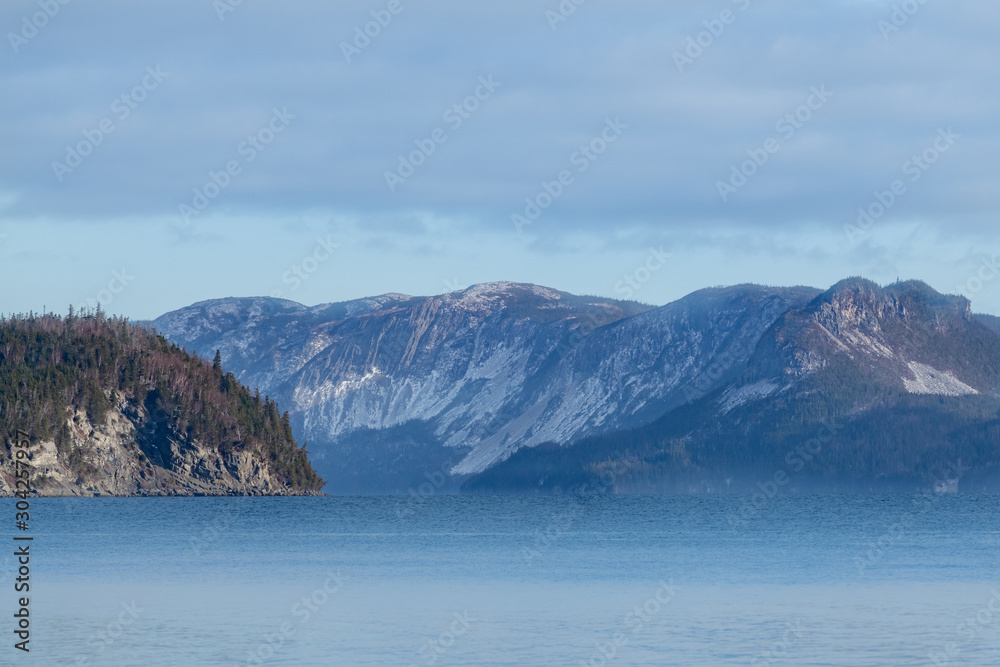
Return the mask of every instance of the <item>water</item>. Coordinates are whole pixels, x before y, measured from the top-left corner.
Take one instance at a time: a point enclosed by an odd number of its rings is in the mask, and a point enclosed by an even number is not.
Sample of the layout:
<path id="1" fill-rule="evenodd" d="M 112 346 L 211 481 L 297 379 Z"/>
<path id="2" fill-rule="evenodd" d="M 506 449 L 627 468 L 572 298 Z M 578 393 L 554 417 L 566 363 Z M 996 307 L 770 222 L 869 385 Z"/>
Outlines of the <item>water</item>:
<path id="1" fill-rule="evenodd" d="M 26 657 L 11 648 L 10 619 L 4 625 L 0 664 L 73 665 L 381 665 L 419 666 L 582 665 L 1000 665 L 1000 497 L 778 497 L 751 507 L 738 497 L 438 497 L 417 501 L 408 498 L 54 499 L 32 500 L 32 652 Z M 15 610 L 10 557 L 0 558 L 0 604 L 7 620 Z M 2 513 L 13 521 L 13 502 L 2 502 Z"/>

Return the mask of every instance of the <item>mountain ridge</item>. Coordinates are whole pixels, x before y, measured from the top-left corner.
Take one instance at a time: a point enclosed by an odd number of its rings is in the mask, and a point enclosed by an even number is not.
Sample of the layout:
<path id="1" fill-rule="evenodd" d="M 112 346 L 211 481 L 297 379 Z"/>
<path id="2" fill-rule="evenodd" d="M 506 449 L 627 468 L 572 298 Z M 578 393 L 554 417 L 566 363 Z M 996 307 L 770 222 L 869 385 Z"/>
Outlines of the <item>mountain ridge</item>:
<path id="1" fill-rule="evenodd" d="M 372 443 L 386 441 L 378 432 L 416 421 L 429 423 L 432 429 L 419 429 L 419 447 L 440 453 L 417 465 L 436 470 L 444 458 L 452 460 L 455 476 L 475 474 L 520 448 L 554 439 L 568 441 L 589 433 L 610 431 L 643 423 L 729 377 L 744 361 L 757 337 L 779 314 L 819 293 L 813 288 L 775 288 L 755 285 L 709 288 L 662 307 L 574 295 L 534 285 L 504 282 L 480 285 L 443 295 L 391 300 L 351 311 L 344 303 L 311 308 L 281 305 L 273 316 L 264 312 L 269 302 L 255 299 L 195 306 L 161 316 L 152 325 L 176 342 L 205 355 L 218 348 L 241 381 L 264 388 L 290 407 L 298 433 L 321 454 L 336 456 L 338 442 L 370 431 Z M 234 327 L 229 310 L 242 307 L 250 316 Z M 319 461 L 322 473 L 333 483 L 337 473 Z M 351 448 L 364 458 L 363 445 Z M 394 457 L 386 451 L 375 458 Z"/>
<path id="2" fill-rule="evenodd" d="M 918 431 L 924 458 L 917 461 L 881 429 L 879 415 L 908 434 L 912 423 L 936 423 L 957 448 L 961 429 L 989 433 L 999 377 L 998 319 L 972 314 L 967 298 L 940 294 L 919 280 L 882 285 L 854 276 L 825 289 L 745 284 L 702 289 L 661 307 L 571 294 L 526 283 L 494 282 L 429 297 L 393 294 L 309 307 L 260 297 L 207 301 L 164 315 L 151 324 L 202 355 L 218 348 L 241 381 L 261 386 L 289 406 L 296 432 L 309 441 L 319 470 L 343 492 L 405 492 L 420 485 L 428 471 L 448 471 L 447 490 L 547 490 L 617 469 L 620 489 L 719 490 L 726 482 L 717 473 L 729 466 L 729 479 L 751 479 L 769 455 L 807 430 L 820 430 L 819 418 L 843 421 L 855 455 L 864 458 L 860 423 L 880 438 L 878 445 L 913 469 L 887 459 L 879 463 L 893 470 L 859 469 L 842 455 L 817 474 L 817 484 L 863 486 L 881 478 L 913 487 L 942 466 Z M 541 477 L 526 461 L 551 472 Z M 690 462 L 676 471 L 673 460 Z"/>
<path id="3" fill-rule="evenodd" d="M 613 477 L 615 490 L 747 492 L 777 471 L 792 479 L 790 487 L 834 490 L 925 489 L 949 482 L 947 471 L 966 467 L 965 486 L 1000 489 L 1000 336 L 972 314 L 967 299 L 939 294 L 918 280 L 881 287 L 870 281 L 850 279 L 841 281 L 806 304 L 786 311 L 762 336 L 742 373 L 735 380 L 641 428 L 579 441 L 571 446 L 523 450 L 476 478 L 464 482 L 466 490 L 553 491 Z M 829 438 L 805 461 L 797 451 L 829 429 Z"/>

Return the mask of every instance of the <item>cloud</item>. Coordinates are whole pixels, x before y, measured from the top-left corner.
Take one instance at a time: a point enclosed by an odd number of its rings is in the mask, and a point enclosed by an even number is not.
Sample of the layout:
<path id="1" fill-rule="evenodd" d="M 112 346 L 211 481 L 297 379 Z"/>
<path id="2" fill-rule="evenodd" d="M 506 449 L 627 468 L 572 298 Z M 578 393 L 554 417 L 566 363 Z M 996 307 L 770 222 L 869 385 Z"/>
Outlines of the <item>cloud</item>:
<path id="1" fill-rule="evenodd" d="M 607 117 L 619 117 L 630 126 L 620 143 L 607 151 L 547 215 L 550 230 L 604 225 L 610 217 L 656 225 L 718 220 L 789 226 L 805 219 L 839 219 L 945 126 L 953 126 L 966 139 L 908 203 L 911 208 L 979 225 L 997 206 L 997 115 L 1000 93 L 988 84 L 1000 47 L 994 38 L 999 16 L 980 2 L 930 3 L 886 41 L 876 23 L 891 14 L 891 3 L 786 2 L 704 6 L 700 3 L 585 4 L 553 31 L 537 2 L 456 8 L 453 2 L 408 3 L 349 64 L 339 48 L 381 8 L 370 3 L 241 4 L 220 21 L 209 2 L 131 3 L 112 1 L 67 6 L 17 54 L 8 53 L 1 79 L 8 100 L 2 112 L 2 185 L 19 197 L 9 213 L 19 216 L 161 216 L 170 214 L 238 153 L 239 146 L 266 125 L 273 108 L 288 108 L 297 117 L 212 204 L 234 211 L 299 211 L 318 206 L 383 217 L 422 207 L 446 215 L 468 215 L 495 229 L 505 226 L 523 198 L 568 165 L 571 154 L 598 134 Z M 821 84 L 835 95 L 729 203 L 720 201 L 716 185 L 755 148 Z M 449 136 L 394 193 L 383 176 L 437 127 Z M 51 167 L 109 117 L 116 128 L 60 184 Z M 721 6 L 736 17 L 682 73 L 671 58 L 719 15 Z M 455 130 L 444 119 L 446 112 L 474 92 L 479 77 L 492 75 L 503 85 Z M 170 75 L 124 119 L 112 112 L 112 102 L 141 84 L 147 66 L 160 66 Z M 0 24 L 14 31 L 34 3 L 7 3 Z"/>
<path id="2" fill-rule="evenodd" d="M 895 233 L 914 221 L 970 250 L 994 225 L 999 203 L 1000 91 L 993 83 L 999 51 L 1000 8 L 982 0 L 928 2 L 888 34 L 879 21 L 892 21 L 894 2 L 880 0 L 661 2 L 583 3 L 564 21 L 550 22 L 559 2 L 460 3 L 442 0 L 402 0 L 402 11 L 385 20 L 385 2 L 242 3 L 220 17 L 210 0 L 100 1 L 67 4 L 16 51 L 10 41 L 39 10 L 35 1 L 13 0 L 0 7 L 0 34 L 8 35 L 0 63 L 0 194 L 0 225 L 10 237 L 0 253 L 23 247 L 50 223 L 71 230 L 119 223 L 152 229 L 179 247 L 217 248 L 232 232 L 229 221 L 252 219 L 292 237 L 301 219 L 334 220 L 357 244 L 359 257 L 418 270 L 414 255 L 435 263 L 426 290 L 461 272 L 461 280 L 571 275 L 530 264 L 542 256 L 623 252 L 628 243 L 660 240 L 722 262 L 734 257 L 733 270 L 682 285 L 714 284 L 782 253 L 801 253 L 826 267 L 811 274 L 808 262 L 787 265 L 788 282 L 827 283 L 830 276 L 886 261 Z M 843 226 L 902 174 L 906 162 L 927 149 L 943 127 L 962 135 L 880 220 L 876 247 L 850 248 L 843 244 Z M 510 219 L 566 169 L 574 178 L 520 237 Z M 718 190 L 772 139 L 779 146 L 725 202 Z M 573 156 L 599 138 L 609 118 L 628 127 L 582 170 Z M 467 257 L 486 240 L 506 252 L 478 273 Z M 179 210 L 200 194 L 214 194 L 186 228 Z M 399 168 L 401 158 L 412 163 L 412 173 L 392 191 L 385 175 Z M 295 115 L 282 133 L 267 132 L 276 108 Z M 815 88 L 825 86 L 833 96 L 801 118 Z M 390 268 L 382 271 L 389 289 L 408 290 Z M 57 173 L 72 151 L 87 152 L 71 170 Z M 593 292 L 609 280 L 602 277 L 579 285 Z M 499 83 L 489 95 L 481 94 L 484 76 Z M 151 88 L 148 67 L 167 73 Z M 66 231 L 86 245 L 87 232 Z M 679 68 L 676 53 L 691 60 Z"/>

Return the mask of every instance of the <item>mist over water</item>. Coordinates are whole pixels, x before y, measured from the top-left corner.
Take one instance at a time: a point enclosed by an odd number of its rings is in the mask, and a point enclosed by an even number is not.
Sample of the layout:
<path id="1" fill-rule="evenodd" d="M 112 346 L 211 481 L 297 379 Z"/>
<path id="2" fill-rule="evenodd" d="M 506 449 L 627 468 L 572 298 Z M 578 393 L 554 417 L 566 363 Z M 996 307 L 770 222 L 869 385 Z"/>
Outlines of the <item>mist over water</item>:
<path id="1" fill-rule="evenodd" d="M 165 499 L 41 499 L 33 501 L 36 535 L 32 565 L 33 650 L 23 664 L 54 665 L 650 665 L 995 665 L 1000 652 L 1000 496 L 810 496 L 773 498 L 737 523 L 730 520 L 746 498 L 699 496 L 608 497 L 438 496 L 418 502 L 406 497 Z M 9 561 L 0 560 L 5 589 L 10 581 Z M 9 594 L 2 599 L 8 619 L 13 599 Z"/>

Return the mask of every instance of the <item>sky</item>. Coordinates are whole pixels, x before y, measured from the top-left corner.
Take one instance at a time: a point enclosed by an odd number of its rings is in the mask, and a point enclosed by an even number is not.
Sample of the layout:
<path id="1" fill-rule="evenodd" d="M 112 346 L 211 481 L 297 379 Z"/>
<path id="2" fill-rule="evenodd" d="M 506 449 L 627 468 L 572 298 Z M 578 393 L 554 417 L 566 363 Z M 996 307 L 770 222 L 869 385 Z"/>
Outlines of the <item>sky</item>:
<path id="1" fill-rule="evenodd" d="M 993 0 L 714 0 L 710 2 L 623 0 L 507 0 L 495 2 L 408 0 L 269 1 L 265 0 L 4 0 L 0 13 L 0 313 L 101 305 L 105 311 L 144 320 L 207 298 L 272 295 L 311 305 L 386 293 L 437 294 L 492 280 L 528 282 L 572 292 L 664 304 L 703 287 L 744 283 L 825 286 L 859 274 L 882 283 L 919 278 L 942 292 L 966 295 L 976 311 L 1000 314 L 1000 248 L 995 231 L 1000 203 L 1000 5 Z"/>

